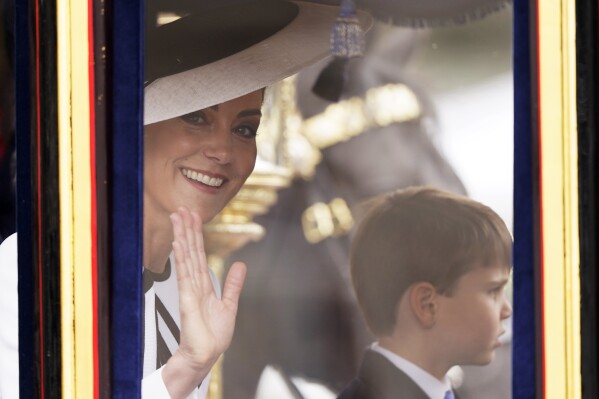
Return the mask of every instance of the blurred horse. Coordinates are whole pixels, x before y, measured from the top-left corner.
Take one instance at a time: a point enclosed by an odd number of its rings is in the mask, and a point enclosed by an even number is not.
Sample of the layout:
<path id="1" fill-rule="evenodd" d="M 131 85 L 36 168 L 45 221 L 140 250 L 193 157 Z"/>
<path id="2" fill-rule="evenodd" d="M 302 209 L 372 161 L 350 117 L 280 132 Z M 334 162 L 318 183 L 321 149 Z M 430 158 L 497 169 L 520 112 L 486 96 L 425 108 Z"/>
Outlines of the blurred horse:
<path id="1" fill-rule="evenodd" d="M 414 45 L 414 34 L 408 30 L 376 28 L 371 35 L 368 54 L 351 65 L 345 96 L 362 96 L 367 89 L 391 83 L 404 83 L 414 91 L 420 103 L 422 114 L 415 120 L 372 129 L 344 142 L 325 148 L 313 180 L 296 179 L 289 188 L 280 191 L 278 201 L 267 214 L 255 219 L 266 228 L 266 235 L 260 242 L 248 244 L 230 257 L 248 262 L 249 271 L 240 302 L 236 330 L 232 345 L 224 357 L 224 398 L 229 399 L 253 398 L 261 371 L 268 365 L 275 365 L 286 374 L 318 381 L 337 392 L 353 377 L 365 346 L 372 340 L 357 307 L 349 275 L 348 256 L 351 233 L 338 237 L 331 237 L 313 245 L 305 239 L 301 221 L 304 210 L 316 202 L 328 203 L 334 198 L 342 198 L 355 215 L 359 214 L 360 204 L 372 196 L 411 185 L 431 185 L 458 193 L 466 193 L 463 184 L 434 144 L 435 113 L 425 93 L 400 73 Z M 310 90 L 323 63 L 301 73 L 297 82 L 298 106 L 305 119 L 324 111 L 328 103 L 315 97 Z"/>

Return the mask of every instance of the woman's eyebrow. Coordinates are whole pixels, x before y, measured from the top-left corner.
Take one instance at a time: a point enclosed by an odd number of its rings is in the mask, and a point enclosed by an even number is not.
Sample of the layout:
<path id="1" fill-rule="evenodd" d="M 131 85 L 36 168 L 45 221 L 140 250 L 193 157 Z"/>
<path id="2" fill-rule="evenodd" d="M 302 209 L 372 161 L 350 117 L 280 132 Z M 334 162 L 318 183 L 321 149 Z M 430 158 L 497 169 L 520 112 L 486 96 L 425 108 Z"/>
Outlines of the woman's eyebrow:
<path id="1" fill-rule="evenodd" d="M 253 116 L 257 115 L 260 116 L 262 115 L 260 109 L 255 109 L 251 110 L 246 110 L 239 112 L 238 117 L 242 117 Z"/>

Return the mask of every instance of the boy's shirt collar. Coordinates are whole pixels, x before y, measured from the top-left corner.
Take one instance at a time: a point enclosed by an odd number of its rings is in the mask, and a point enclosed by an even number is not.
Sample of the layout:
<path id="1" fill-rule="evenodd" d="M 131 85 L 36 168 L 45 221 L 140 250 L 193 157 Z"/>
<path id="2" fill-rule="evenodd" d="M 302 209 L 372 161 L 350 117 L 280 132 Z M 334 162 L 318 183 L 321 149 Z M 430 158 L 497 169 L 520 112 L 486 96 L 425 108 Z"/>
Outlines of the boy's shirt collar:
<path id="1" fill-rule="evenodd" d="M 446 375 L 442 381 L 441 381 L 411 362 L 391 351 L 379 345 L 377 341 L 371 345 L 370 349 L 382 355 L 414 381 L 431 399 L 443 399 L 447 390 L 452 390 L 450 381 Z"/>

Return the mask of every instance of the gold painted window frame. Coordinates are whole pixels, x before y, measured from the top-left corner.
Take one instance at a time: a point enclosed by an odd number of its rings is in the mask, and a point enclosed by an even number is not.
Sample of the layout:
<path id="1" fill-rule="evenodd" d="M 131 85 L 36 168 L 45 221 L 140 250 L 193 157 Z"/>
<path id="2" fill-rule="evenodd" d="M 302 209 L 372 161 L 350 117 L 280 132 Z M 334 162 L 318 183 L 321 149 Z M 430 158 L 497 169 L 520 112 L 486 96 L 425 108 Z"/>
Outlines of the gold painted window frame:
<path id="1" fill-rule="evenodd" d="M 541 216 L 541 273 L 542 353 L 543 397 L 549 399 L 577 399 L 582 397 L 581 378 L 580 303 L 578 205 L 578 161 L 576 87 L 576 25 L 574 0 L 539 1 L 537 5 L 537 16 L 539 104 L 539 145 Z"/>

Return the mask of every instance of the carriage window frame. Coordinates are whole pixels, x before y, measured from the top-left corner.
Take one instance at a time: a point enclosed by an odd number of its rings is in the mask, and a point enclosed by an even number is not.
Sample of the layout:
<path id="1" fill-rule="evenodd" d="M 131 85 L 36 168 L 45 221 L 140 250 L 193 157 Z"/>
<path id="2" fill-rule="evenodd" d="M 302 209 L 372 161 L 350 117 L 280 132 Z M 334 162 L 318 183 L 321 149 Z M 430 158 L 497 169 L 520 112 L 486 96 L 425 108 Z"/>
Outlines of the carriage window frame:
<path id="1" fill-rule="evenodd" d="M 62 364 L 60 378 L 64 392 L 91 392 L 94 397 L 139 397 L 141 370 L 141 271 L 131 265 L 141 265 L 143 140 L 143 0 L 116 1 L 106 5 L 75 10 L 62 8 L 66 4 L 57 0 L 40 7 L 41 1 L 17 1 L 15 32 L 18 51 L 15 58 L 17 153 L 17 181 L 19 248 L 19 333 L 21 344 L 20 361 L 20 384 L 23 395 L 52 389 L 49 384 L 55 380 L 46 380 L 41 364 L 39 320 L 51 320 L 53 310 L 36 305 L 49 291 L 57 298 L 56 274 L 64 270 L 64 253 L 77 250 L 80 238 L 73 234 L 74 221 L 66 238 L 63 227 L 56 226 L 66 222 L 43 212 L 39 194 L 58 194 L 58 181 L 47 193 L 39 192 L 41 165 L 33 148 L 42 148 L 40 113 L 45 108 L 58 132 L 60 123 L 51 102 L 40 101 L 45 90 L 53 90 L 41 84 L 44 78 L 36 68 L 53 59 L 49 50 L 54 44 L 42 34 L 64 28 L 41 18 L 50 16 L 71 25 L 65 37 L 57 33 L 57 42 L 77 44 L 76 32 L 84 32 L 105 41 L 106 46 L 95 47 L 97 60 L 106 70 L 87 73 L 106 78 L 104 83 L 93 82 L 94 89 L 105 88 L 105 127 L 94 126 L 95 134 L 105 131 L 103 153 L 107 181 L 95 181 L 108 205 L 100 238 L 103 257 L 111 267 L 96 272 L 105 273 L 108 311 L 95 319 L 95 328 L 105 328 L 104 332 L 77 347 L 74 341 L 58 342 L 55 357 L 67 346 L 76 354 L 86 345 L 92 345 L 95 354 L 91 360 L 74 357 Z M 587 174 L 596 164 L 596 159 L 576 158 L 579 146 L 589 140 L 596 149 L 594 117 L 590 126 L 579 122 L 576 106 L 585 109 L 577 89 L 577 79 L 593 82 L 593 92 L 582 100 L 596 96 L 596 59 L 588 61 L 595 70 L 577 71 L 577 58 L 587 50 L 596 55 L 597 5 L 579 5 L 577 10 L 572 1 L 532 4 L 523 0 L 514 0 L 514 110 L 515 122 L 514 239 L 514 332 L 513 397 L 581 397 L 582 383 L 596 393 L 596 383 L 588 386 L 597 373 L 596 360 L 581 364 L 581 346 L 597 344 L 590 336 L 596 331 L 596 319 L 585 323 L 581 334 L 581 316 L 591 317 L 593 306 L 580 307 L 579 261 L 588 272 L 596 260 L 595 253 L 579 241 L 596 233 L 596 218 L 584 225 L 579 236 L 579 214 L 594 214 L 595 205 L 579 210 L 578 201 L 592 188 L 591 205 L 596 203 L 596 181 Z M 81 28 L 77 23 L 102 12 L 111 18 L 95 18 L 97 30 Z M 92 378 L 74 378 L 71 370 L 92 364 Z M 576 25 L 596 34 L 586 42 L 579 35 L 578 54 L 575 44 Z M 84 184 L 72 166 L 65 171 L 77 184 Z M 97 146 L 73 150 L 98 156 Z M 46 155 L 57 157 L 59 144 L 57 140 L 53 146 Z M 108 365 L 109 372 L 99 373 L 100 364 Z M 596 286 L 595 282 L 590 292 L 596 304 Z M 53 274 L 39 274 L 47 265 Z M 549 219 L 550 214 L 562 215 L 558 221 Z M 56 99 L 61 85 L 58 71 Z M 59 261 L 51 250 L 61 250 Z M 71 132 L 66 136 L 76 140 L 70 124 Z M 63 244 L 55 244 L 59 233 Z M 100 389 L 99 381 L 110 381 Z M 56 167 L 61 160 L 50 159 Z M 560 159 L 552 167 L 549 160 Z M 60 301 L 67 301 L 64 290 Z M 98 105 L 96 96 L 89 102 Z M 89 163 L 90 171 L 98 165 Z"/>

